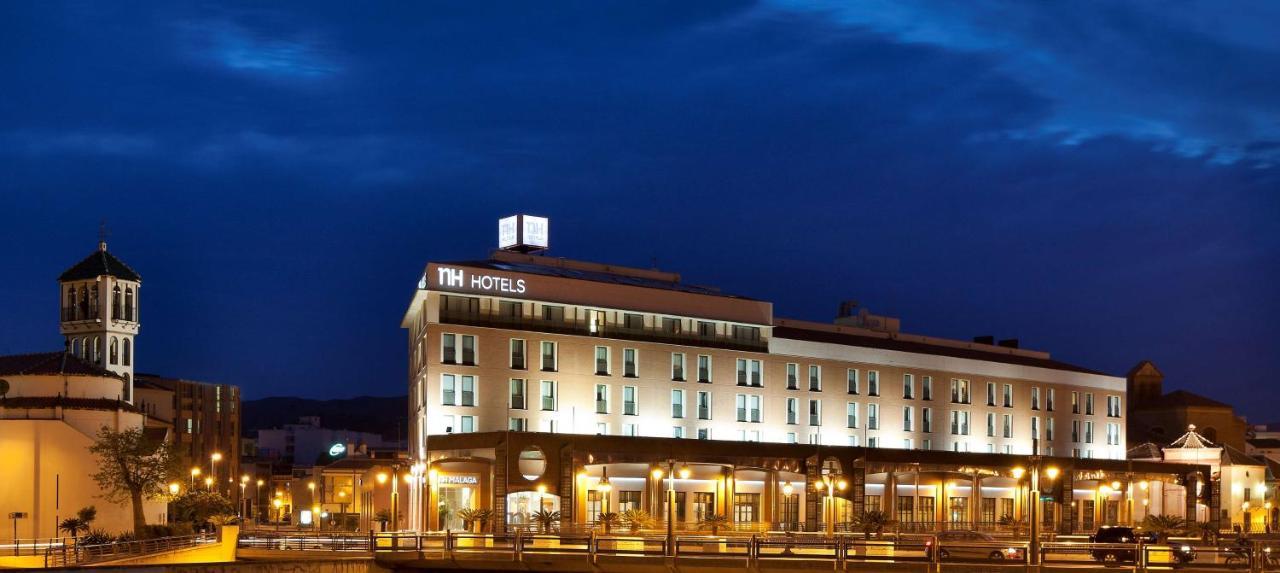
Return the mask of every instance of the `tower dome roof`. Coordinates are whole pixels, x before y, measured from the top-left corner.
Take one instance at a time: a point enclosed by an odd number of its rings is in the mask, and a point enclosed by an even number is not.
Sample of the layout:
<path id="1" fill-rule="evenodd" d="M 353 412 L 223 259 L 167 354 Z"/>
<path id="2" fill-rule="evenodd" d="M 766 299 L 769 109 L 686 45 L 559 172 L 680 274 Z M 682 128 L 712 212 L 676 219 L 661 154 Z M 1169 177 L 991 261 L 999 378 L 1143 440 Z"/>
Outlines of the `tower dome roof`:
<path id="1" fill-rule="evenodd" d="M 106 242 L 100 242 L 98 249 L 60 275 L 58 281 L 64 281 L 86 280 L 105 275 L 128 281 L 141 281 L 140 275 L 125 263 L 107 251 Z"/>

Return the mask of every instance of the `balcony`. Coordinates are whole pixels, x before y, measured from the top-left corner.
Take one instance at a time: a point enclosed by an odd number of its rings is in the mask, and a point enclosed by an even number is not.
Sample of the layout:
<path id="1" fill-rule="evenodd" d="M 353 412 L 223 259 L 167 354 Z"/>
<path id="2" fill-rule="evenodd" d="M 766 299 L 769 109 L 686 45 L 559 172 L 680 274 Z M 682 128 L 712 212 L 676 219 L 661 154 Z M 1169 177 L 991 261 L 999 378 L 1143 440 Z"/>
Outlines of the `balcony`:
<path id="1" fill-rule="evenodd" d="M 712 336 L 700 335 L 695 332 L 672 332 L 649 328 L 628 328 L 621 325 L 607 324 L 596 328 L 593 333 L 589 321 L 561 320 L 550 320 L 538 318 L 505 316 L 497 313 L 475 312 L 463 309 L 439 308 L 439 321 L 443 324 L 453 324 L 582 336 L 591 336 L 616 339 L 757 352 L 767 351 L 768 341 L 763 339 L 745 339 L 726 336 Z"/>

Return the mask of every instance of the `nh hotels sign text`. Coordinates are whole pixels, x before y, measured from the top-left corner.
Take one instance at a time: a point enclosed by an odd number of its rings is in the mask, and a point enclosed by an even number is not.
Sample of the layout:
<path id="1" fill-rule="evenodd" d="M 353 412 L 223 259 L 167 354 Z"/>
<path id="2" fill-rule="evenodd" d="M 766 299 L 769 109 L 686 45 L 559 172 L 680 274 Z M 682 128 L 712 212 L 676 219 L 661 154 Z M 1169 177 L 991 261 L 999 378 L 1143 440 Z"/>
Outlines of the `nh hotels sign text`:
<path id="1" fill-rule="evenodd" d="M 526 281 L 522 279 L 514 279 L 483 274 L 468 273 L 464 269 L 448 267 L 437 267 L 437 282 L 441 287 L 454 288 L 469 288 L 475 290 L 503 293 L 522 294 L 526 292 Z"/>

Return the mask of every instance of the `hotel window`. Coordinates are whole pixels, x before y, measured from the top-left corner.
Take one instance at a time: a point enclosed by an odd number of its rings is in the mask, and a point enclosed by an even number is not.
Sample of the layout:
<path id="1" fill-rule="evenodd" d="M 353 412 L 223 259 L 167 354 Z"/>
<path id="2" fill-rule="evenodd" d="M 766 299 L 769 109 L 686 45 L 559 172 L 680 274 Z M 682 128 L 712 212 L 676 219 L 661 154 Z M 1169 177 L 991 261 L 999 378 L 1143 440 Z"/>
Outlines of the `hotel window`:
<path id="1" fill-rule="evenodd" d="M 1037 387 L 1033 387 L 1031 390 L 1031 410 L 1040 410 L 1040 389 Z"/>
<path id="2" fill-rule="evenodd" d="M 951 403 L 967 404 L 970 403 L 970 381 L 961 379 L 951 379 Z"/>
<path id="3" fill-rule="evenodd" d="M 854 402 L 850 402 L 846 404 L 847 428 L 855 429 L 858 428 L 858 404 Z"/>
<path id="4" fill-rule="evenodd" d="M 821 432 L 812 432 L 808 434 L 808 443 L 812 445 L 821 445 Z"/>
<path id="5" fill-rule="evenodd" d="M 456 376 L 452 374 L 442 374 L 441 383 L 441 404 L 449 406 L 456 405 Z"/>
<path id="6" fill-rule="evenodd" d="M 821 367 L 817 365 L 808 365 L 808 391 L 821 391 Z"/>
<path id="7" fill-rule="evenodd" d="M 444 428 L 444 432 L 447 434 L 453 433 L 455 426 L 455 417 L 452 415 L 445 415 L 441 417 Z"/>
<path id="8" fill-rule="evenodd" d="M 859 372 L 857 369 L 847 369 L 847 394 L 856 395 L 860 393 Z"/>
<path id="9" fill-rule="evenodd" d="M 1074 443 L 1080 443 L 1080 422 L 1077 420 L 1072 420 L 1071 441 Z"/>
<path id="10" fill-rule="evenodd" d="M 465 415 L 460 417 L 460 433 L 470 433 L 475 432 L 475 417 L 473 416 Z"/>
<path id="11" fill-rule="evenodd" d="M 550 341 L 542 341 L 540 346 L 541 348 L 541 369 L 544 371 L 557 371 L 557 343 Z"/>
<path id="12" fill-rule="evenodd" d="M 697 394 L 697 418 L 701 420 L 711 420 L 711 409 L 712 405 L 710 392 L 700 391 Z"/>
<path id="13" fill-rule="evenodd" d="M 623 423 L 623 436 L 637 436 L 637 425 L 633 423 Z"/>
<path id="14" fill-rule="evenodd" d="M 701 383 L 710 383 L 712 374 L 712 357 L 709 355 L 697 355 L 698 376 L 697 381 Z"/>
<path id="15" fill-rule="evenodd" d="M 672 438 L 685 438 L 684 428 L 683 426 L 672 426 Z"/>
<path id="16" fill-rule="evenodd" d="M 913 448 L 913 440 L 910 438 L 904 438 L 903 443 L 903 449 L 909 450 Z M 904 498 L 909 500 L 914 498 L 908 497 Z"/>
<path id="17" fill-rule="evenodd" d="M 951 411 L 950 427 L 952 435 L 969 435 L 970 412 L 966 411 Z"/>
<path id="18" fill-rule="evenodd" d="M 867 447 L 872 448 L 879 448 L 879 438 L 876 436 L 871 436 L 867 438 Z M 867 499 L 874 499 L 878 500 L 878 497 L 871 497 Z"/>
<path id="19" fill-rule="evenodd" d="M 1012 449 L 1012 445 L 1008 444 L 1007 444 L 1003 446 L 1003 453 L 1007 455 L 1013 453 Z"/>
<path id="20" fill-rule="evenodd" d="M 1094 395 L 1091 393 L 1085 393 L 1085 415 L 1094 415 Z"/>
<path id="21" fill-rule="evenodd" d="M 1054 434 L 1055 424 L 1054 419 L 1051 417 L 1047 418 L 1046 427 L 1046 441 L 1050 442 L 1054 440 Z"/>
<path id="22" fill-rule="evenodd" d="M 1002 434 L 1004 438 L 1012 438 L 1012 416 L 1008 414 L 1003 415 Z"/>
<path id="23" fill-rule="evenodd" d="M 903 374 L 903 399 L 914 399 L 914 378 L 912 374 Z"/>
<path id="24" fill-rule="evenodd" d="M 448 314 L 477 314 L 479 311 L 479 298 L 475 297 L 454 296 L 450 295 L 443 295 L 441 298 L 441 306 Z"/>
<path id="25" fill-rule="evenodd" d="M 763 387 L 762 376 L 762 362 L 759 360 L 749 360 L 750 376 L 750 385 L 753 387 Z"/>
<path id="26" fill-rule="evenodd" d="M 638 415 L 637 392 L 637 388 L 634 386 L 624 386 L 624 397 L 624 408 L 623 415 Z"/>
<path id="27" fill-rule="evenodd" d="M 1072 414 L 1080 414 L 1079 393 L 1074 391 L 1071 394 Z"/>
<path id="28" fill-rule="evenodd" d="M 744 432 L 744 440 L 754 442 L 760 442 L 760 430 L 751 430 Z"/>
<path id="29" fill-rule="evenodd" d="M 596 425 L 596 435 L 609 435 L 608 424 L 607 422 L 598 422 Z"/>
<path id="30" fill-rule="evenodd" d="M 1038 441 L 1041 438 L 1040 433 L 1039 421 L 1039 417 L 1032 417 L 1030 426 L 1031 428 L 1031 438 Z M 1038 452 L 1033 452 L 1031 453 L 1035 454 Z"/>
<path id="31" fill-rule="evenodd" d="M 760 494 L 756 493 L 734 493 L 734 521 L 737 523 L 754 523 L 760 515 L 759 510 L 759 504 Z"/>
<path id="32" fill-rule="evenodd" d="M 525 340 L 519 339 L 511 339 L 509 344 L 510 348 L 510 367 L 513 369 L 526 369 Z"/>
<path id="33" fill-rule="evenodd" d="M 602 384 L 597 384 L 595 387 L 595 409 L 597 414 L 609 414 L 609 389 L 608 385 Z"/>
<path id="34" fill-rule="evenodd" d="M 867 429 L 872 430 L 878 430 L 879 426 L 878 422 L 879 418 L 878 414 L 879 408 L 878 404 L 871 403 L 867 405 Z"/>
<path id="35" fill-rule="evenodd" d="M 878 371 L 867 371 L 868 389 L 868 396 L 880 396 L 879 374 Z"/>
<path id="36" fill-rule="evenodd" d="M 925 433 L 932 433 L 932 408 L 922 408 L 922 413 L 921 420 L 922 424 L 921 431 Z"/>
<path id="37" fill-rule="evenodd" d="M 508 428 L 511 431 L 527 431 L 527 419 L 520 417 L 510 417 Z"/>
<path id="38" fill-rule="evenodd" d="M 557 421 L 553 418 L 547 418 L 542 421 L 543 431 L 549 433 L 556 433 L 558 426 Z"/>
<path id="39" fill-rule="evenodd" d="M 522 410 L 527 408 L 526 401 L 526 380 L 513 378 L 509 380 L 510 396 L 509 408 Z"/>
<path id="40" fill-rule="evenodd" d="M 708 428 L 697 428 L 697 439 L 702 440 L 707 440 L 711 439 L 711 430 Z M 683 493 L 682 491 L 677 493 Z M 679 504 L 676 506 L 679 507 Z"/>
<path id="41" fill-rule="evenodd" d="M 797 434 L 794 432 L 787 432 L 785 435 L 785 443 L 792 444 L 797 444 Z"/>
<path id="42" fill-rule="evenodd" d="M 748 378 L 747 359 L 736 359 L 736 384 L 739 386 L 748 386 Z"/>
<path id="43" fill-rule="evenodd" d="M 442 354 L 441 363 L 453 364 L 457 363 L 457 348 L 456 343 L 457 334 L 447 333 L 442 335 Z"/>
<path id="44" fill-rule="evenodd" d="M 624 377 L 634 378 L 638 376 L 637 359 L 637 350 L 633 348 L 624 348 Z"/>
<path id="45" fill-rule="evenodd" d="M 798 400 L 795 398 L 786 398 L 786 424 L 798 424 Z"/>
<path id="46" fill-rule="evenodd" d="M 561 306 L 542 305 L 542 316 L 543 320 L 558 322 L 564 322 L 565 308 Z"/>
<path id="47" fill-rule="evenodd" d="M 913 426 L 913 419 L 912 412 L 913 408 L 909 406 L 903 406 L 903 431 L 908 431 L 906 432 L 914 431 Z"/>
<path id="48" fill-rule="evenodd" d="M 1093 421 L 1086 421 L 1084 425 L 1085 430 L 1084 441 L 1086 443 L 1093 443 Z"/>
<path id="49" fill-rule="evenodd" d="M 712 337 L 716 336 L 716 326 L 714 322 L 698 321 L 697 325 L 698 331 L 698 335 L 702 337 Z"/>
<path id="50" fill-rule="evenodd" d="M 671 391 L 671 416 L 674 418 L 684 418 L 684 391 L 682 390 L 676 389 Z"/>
<path id="51" fill-rule="evenodd" d="M 544 411 L 555 411 L 557 408 L 556 382 L 544 380 L 541 383 L 541 409 Z"/>
<path id="52" fill-rule="evenodd" d="M 1119 396 L 1108 395 L 1107 398 L 1107 417 L 1120 417 L 1121 413 L 1120 409 L 1121 401 Z"/>
<path id="53" fill-rule="evenodd" d="M 475 377 L 465 375 L 461 377 L 461 397 L 460 406 L 475 406 Z"/>
<path id="54" fill-rule="evenodd" d="M 610 374 L 609 348 L 605 346 L 595 346 L 595 375 L 604 375 L 606 376 Z"/>
<path id="55" fill-rule="evenodd" d="M 599 310 L 587 310 L 589 333 L 594 334 L 598 334 L 602 332 L 607 323 L 607 317 L 606 312 Z"/>
<path id="56" fill-rule="evenodd" d="M 921 392 L 923 400 L 932 400 L 932 376 L 923 376 L 922 379 L 922 392 Z"/>
<path id="57" fill-rule="evenodd" d="M 993 437 L 996 435 L 995 430 L 995 413 L 987 413 L 986 417 L 987 423 L 987 431 L 986 435 L 989 437 Z"/>
<path id="58" fill-rule="evenodd" d="M 523 303 L 514 301 L 499 301 L 499 315 L 503 317 L 512 318 L 519 318 L 523 316 Z"/>
<path id="59" fill-rule="evenodd" d="M 992 382 L 986 382 L 987 396 L 987 406 L 996 406 L 996 384 Z"/>
<path id="60" fill-rule="evenodd" d="M 1013 388 L 1011 384 L 1003 384 L 1003 407 L 1013 407 Z"/>
<path id="61" fill-rule="evenodd" d="M 735 339 L 747 341 L 758 341 L 760 337 L 760 331 L 759 327 L 753 327 L 737 325 L 732 326 L 732 335 Z"/>
<path id="62" fill-rule="evenodd" d="M 821 400 L 809 400 L 809 425 L 814 426 L 821 426 Z"/>
<path id="63" fill-rule="evenodd" d="M 631 510 L 639 510 L 641 502 L 641 491 L 637 490 L 628 491 L 624 490 L 619 490 L 619 504 L 618 511 L 619 513 Z M 683 436 L 674 436 L 678 438 Z"/>
<path id="64" fill-rule="evenodd" d="M 685 361 L 686 355 L 683 353 L 671 353 L 671 377 L 673 381 L 685 381 Z"/>
<path id="65" fill-rule="evenodd" d="M 848 435 L 848 445 L 852 447 L 857 447 L 860 445 L 860 441 L 859 436 L 855 434 Z"/>
<path id="66" fill-rule="evenodd" d="M 1119 424 L 1108 423 L 1106 428 L 1107 432 L 1107 445 L 1120 445 L 1119 434 Z"/>
<path id="67" fill-rule="evenodd" d="M 1055 389 L 1050 387 L 1047 391 L 1046 410 L 1050 412 L 1054 411 L 1055 405 Z"/>
<path id="68" fill-rule="evenodd" d="M 923 450 L 932 450 L 932 440 L 927 438 L 922 439 L 921 448 Z"/>
<path id="69" fill-rule="evenodd" d="M 794 390 L 798 389 L 798 364 L 794 363 L 786 363 L 786 389 L 790 390 Z"/>
<path id="70" fill-rule="evenodd" d="M 757 423 L 761 422 L 761 397 L 757 395 L 736 394 L 735 399 L 736 413 L 738 422 L 753 422 Z M 788 405 L 789 409 L 794 399 L 789 399 Z"/>
<path id="71" fill-rule="evenodd" d="M 643 314 L 626 313 L 623 315 L 624 327 L 631 330 L 643 330 L 645 327 Z"/>
<path id="72" fill-rule="evenodd" d="M 682 332 L 682 320 L 668 317 L 664 317 L 661 321 L 661 325 L 663 332 L 674 334 L 678 334 Z"/>

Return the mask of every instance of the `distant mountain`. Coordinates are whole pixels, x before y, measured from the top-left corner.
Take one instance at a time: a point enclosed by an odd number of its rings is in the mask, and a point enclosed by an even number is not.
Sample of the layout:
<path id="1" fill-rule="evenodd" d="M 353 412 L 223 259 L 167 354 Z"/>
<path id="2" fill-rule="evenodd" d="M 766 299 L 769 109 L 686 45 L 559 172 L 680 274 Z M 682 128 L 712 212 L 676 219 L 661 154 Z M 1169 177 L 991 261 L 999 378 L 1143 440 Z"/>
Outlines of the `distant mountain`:
<path id="1" fill-rule="evenodd" d="M 348 399 L 321 400 L 291 397 L 273 397 L 242 402 L 241 422 L 243 436 L 256 438 L 257 430 L 274 428 L 297 422 L 300 416 L 320 416 L 322 427 L 382 434 L 385 439 L 394 440 L 407 437 L 407 396 L 387 397 L 362 396 Z"/>

